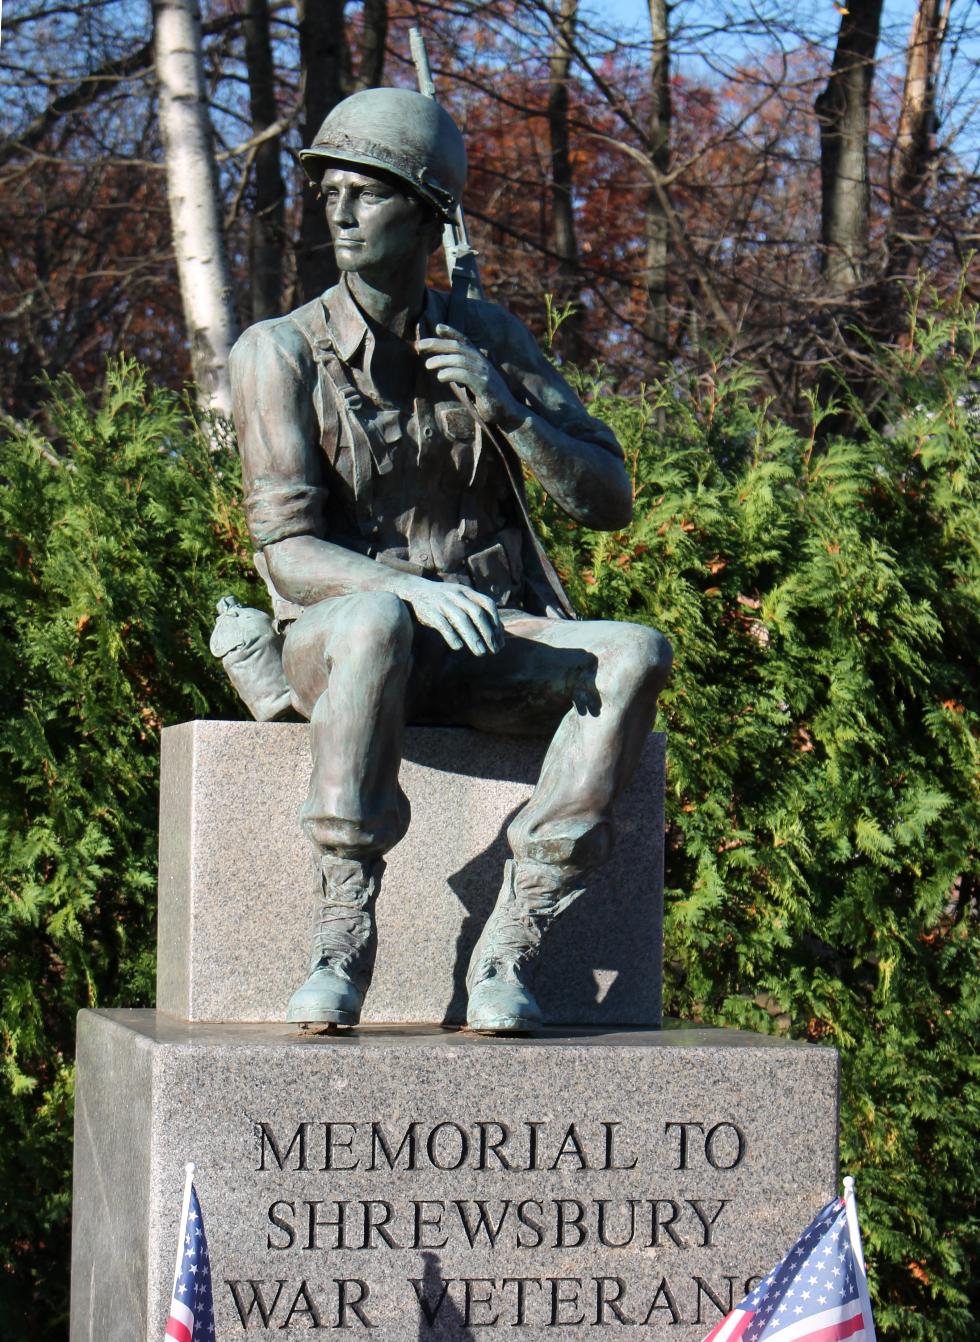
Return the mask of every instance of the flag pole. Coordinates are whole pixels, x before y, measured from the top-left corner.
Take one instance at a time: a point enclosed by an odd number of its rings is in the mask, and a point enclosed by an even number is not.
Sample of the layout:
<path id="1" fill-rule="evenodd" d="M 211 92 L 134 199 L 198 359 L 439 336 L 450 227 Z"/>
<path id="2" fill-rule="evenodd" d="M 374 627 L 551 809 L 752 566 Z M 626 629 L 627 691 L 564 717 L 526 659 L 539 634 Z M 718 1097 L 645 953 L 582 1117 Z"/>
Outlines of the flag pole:
<path id="1" fill-rule="evenodd" d="M 850 1242 L 855 1264 L 855 1272 L 858 1291 L 865 1317 L 866 1326 L 870 1329 L 870 1342 L 876 1342 L 876 1338 L 868 1288 L 860 1230 L 858 1220 L 854 1178 L 846 1175 L 844 1179 L 844 1202 Z"/>
<path id="2" fill-rule="evenodd" d="M 178 1243 L 174 1276 L 174 1291 L 179 1278 L 184 1249 L 184 1238 L 190 1203 L 193 1178 L 195 1167 L 194 1162 L 187 1162 L 185 1169 L 185 1183 L 180 1224 L 178 1236 Z"/>

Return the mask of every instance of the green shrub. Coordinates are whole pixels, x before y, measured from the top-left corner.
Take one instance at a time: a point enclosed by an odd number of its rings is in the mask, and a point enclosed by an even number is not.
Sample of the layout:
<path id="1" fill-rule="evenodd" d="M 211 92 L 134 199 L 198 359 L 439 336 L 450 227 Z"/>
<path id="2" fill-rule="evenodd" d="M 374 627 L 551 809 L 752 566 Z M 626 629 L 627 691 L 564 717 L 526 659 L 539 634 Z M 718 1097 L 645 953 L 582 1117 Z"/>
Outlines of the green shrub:
<path id="1" fill-rule="evenodd" d="M 978 986 L 976 943 L 980 604 L 977 421 L 970 413 L 977 345 L 975 316 L 922 318 L 904 355 L 875 353 L 888 394 L 889 433 L 866 424 L 856 441 L 825 436 L 818 411 L 809 437 L 769 416 L 745 370 L 725 369 L 625 398 L 600 390 L 594 406 L 620 433 L 637 485 L 636 520 L 628 532 L 607 537 L 575 527 L 537 493 L 533 504 L 572 592 L 584 613 L 653 622 L 672 638 L 677 663 L 662 706 L 670 739 L 666 1009 L 673 1014 L 836 1044 L 843 1056 L 842 1169 L 856 1174 L 881 1342 L 958 1342 L 972 1336 L 969 1290 L 975 1274 Z M 9 714 L 0 739 L 0 943 L 5 1082 L 0 1099 L 0 1149 L 8 1191 L 0 1213 L 0 1316 L 15 1334 L 63 1338 L 67 1309 L 72 1038 L 78 1006 L 151 1003 L 159 726 L 197 715 L 240 716 L 240 710 L 205 645 L 215 599 L 228 590 L 255 601 L 232 453 L 210 450 L 176 397 L 147 390 L 138 369 L 125 364 L 111 368 L 101 404 L 93 409 L 68 381 L 51 389 L 46 433 L 9 429 L 0 442 L 5 561 L 0 579 L 0 683 Z"/>
<path id="2" fill-rule="evenodd" d="M 80 1006 L 153 1004 L 154 992 L 157 784 L 160 725 L 208 714 L 240 715 L 237 704 L 206 645 L 215 600 L 227 590 L 242 592 L 250 562 L 238 509 L 230 505 L 239 487 L 234 453 L 210 451 L 177 397 L 146 390 L 140 370 L 126 363 L 110 368 L 101 405 L 93 410 L 68 380 L 51 387 L 45 433 L 9 428 L 0 437 L 2 564 L 0 571 L 0 699 L 5 707 L 0 746 L 0 1027 L 3 1033 L 3 1085 L 0 1091 L 0 1159 L 5 1173 L 0 1213 L 0 1316 L 5 1336 L 66 1337 L 70 1192 L 72 1067 L 75 1013 Z"/>
<path id="3" fill-rule="evenodd" d="M 637 484 L 634 526 L 615 537 L 581 531 L 536 493 L 539 515 L 575 601 L 589 615 L 641 620 L 659 626 L 674 644 L 675 669 L 661 702 L 669 743 L 665 1008 L 670 1014 L 834 1044 L 842 1056 L 842 1171 L 856 1176 L 880 1338 L 950 1342 L 975 1336 L 969 1290 L 976 1290 L 979 968 L 977 955 L 980 588 L 980 404 L 976 312 L 916 316 L 907 352 L 874 352 L 887 394 L 884 433 L 865 422 L 858 440 L 821 435 L 825 412 L 814 407 L 811 435 L 800 434 L 767 413 L 746 370 L 718 368 L 696 381 L 650 387 L 640 397 L 620 398 L 591 383 L 595 411 L 617 429 Z"/>

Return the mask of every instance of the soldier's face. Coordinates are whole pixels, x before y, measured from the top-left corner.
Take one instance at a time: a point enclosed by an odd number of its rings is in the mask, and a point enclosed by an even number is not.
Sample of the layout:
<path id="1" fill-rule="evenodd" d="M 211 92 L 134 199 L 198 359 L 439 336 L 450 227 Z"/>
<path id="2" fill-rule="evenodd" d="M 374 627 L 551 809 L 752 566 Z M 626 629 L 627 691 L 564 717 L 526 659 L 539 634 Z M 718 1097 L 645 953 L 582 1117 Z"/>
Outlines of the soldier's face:
<path id="1" fill-rule="evenodd" d="M 332 168 L 325 173 L 321 185 L 328 227 L 333 241 L 338 268 L 342 271 L 361 273 L 366 277 L 396 274 L 415 264 L 432 249 L 434 228 L 431 214 L 416 197 L 390 182 L 351 170 Z"/>

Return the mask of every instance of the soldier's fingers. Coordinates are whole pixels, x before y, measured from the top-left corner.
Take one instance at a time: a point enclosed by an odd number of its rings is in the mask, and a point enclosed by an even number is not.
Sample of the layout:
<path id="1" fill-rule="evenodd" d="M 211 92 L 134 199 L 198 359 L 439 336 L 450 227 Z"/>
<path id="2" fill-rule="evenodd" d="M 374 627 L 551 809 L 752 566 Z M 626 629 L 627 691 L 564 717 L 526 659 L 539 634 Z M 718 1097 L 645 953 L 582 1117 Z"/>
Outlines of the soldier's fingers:
<path id="1" fill-rule="evenodd" d="M 484 365 L 476 358 L 471 359 L 457 354 L 444 354 L 430 356 L 425 363 L 426 369 L 433 372 L 444 368 L 457 368 L 466 369 L 470 376 L 486 378 L 486 370 Z"/>
<path id="2" fill-rule="evenodd" d="M 468 351 L 474 351 L 475 347 L 467 343 L 456 339 L 434 338 L 429 337 L 418 341 L 416 347 L 418 352 L 422 353 L 443 352 L 455 352 L 464 353 Z"/>
<path id="3" fill-rule="evenodd" d="M 488 642 L 483 636 L 482 632 L 476 624 L 471 610 L 454 604 L 443 607 L 444 615 L 469 650 L 476 656 L 484 655 L 488 651 L 495 651 L 492 640 Z"/>
<path id="4" fill-rule="evenodd" d="M 480 370 L 475 369 L 470 366 L 453 362 L 441 368 L 432 370 L 440 382 L 455 382 L 468 387 L 476 393 L 485 390 L 485 381 Z"/>
<path id="5" fill-rule="evenodd" d="M 493 598 L 475 589 L 466 589 L 468 598 L 477 603 L 486 613 L 497 636 L 498 650 L 502 643 L 504 631 L 498 608 Z"/>
<path id="6" fill-rule="evenodd" d="M 440 335 L 452 338 L 461 341 L 466 341 L 466 336 L 455 328 L 446 323 L 441 323 L 436 325 L 436 332 Z"/>
<path id="7" fill-rule="evenodd" d="M 420 614 L 416 611 L 422 623 L 428 625 L 439 633 L 450 648 L 454 650 L 460 650 L 464 646 L 463 642 L 454 627 L 441 611 L 429 609 Z"/>
<path id="8" fill-rule="evenodd" d="M 497 625 L 483 605 L 475 600 L 468 591 L 465 597 L 456 598 L 458 606 L 476 629 L 487 650 L 492 653 L 498 651 L 498 636 Z"/>

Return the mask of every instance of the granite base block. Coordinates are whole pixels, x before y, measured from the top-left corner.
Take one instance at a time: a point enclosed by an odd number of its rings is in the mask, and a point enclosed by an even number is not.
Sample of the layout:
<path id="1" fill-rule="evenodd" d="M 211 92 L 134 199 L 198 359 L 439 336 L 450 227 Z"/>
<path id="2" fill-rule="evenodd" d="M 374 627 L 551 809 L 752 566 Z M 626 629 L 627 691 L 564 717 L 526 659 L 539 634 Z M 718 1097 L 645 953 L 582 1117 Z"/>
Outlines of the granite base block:
<path id="1" fill-rule="evenodd" d="M 211 1252 L 219 1342 L 250 1334 L 299 1335 L 342 1328 L 384 1342 L 453 1338 L 598 1339 L 627 1327 L 654 1339 L 699 1342 L 751 1280 L 771 1267 L 837 1185 L 837 1053 L 719 1029 L 551 1031 L 530 1040 L 483 1039 L 441 1029 L 374 1026 L 335 1036 L 301 1036 L 282 1025 L 191 1025 L 152 1011 L 84 1011 L 79 1021 L 71 1342 L 159 1342 L 166 1322 L 185 1162 L 193 1159 Z"/>
<path id="2" fill-rule="evenodd" d="M 298 810 L 308 788 L 309 766 L 307 725 L 197 721 L 164 730 L 162 743 L 157 1007 L 183 1020 L 281 1021 L 290 992 L 305 978 L 315 886 L 313 851 L 298 824 Z M 375 975 L 362 1018 L 368 1022 L 459 1022 L 465 1018 L 465 971 L 472 948 L 497 896 L 507 855 L 505 828 L 529 796 L 539 773 L 545 743 L 451 728 L 419 728 L 408 731 L 400 780 L 414 815 L 406 838 L 391 851 L 377 908 L 379 943 Z M 662 944 L 664 736 L 651 734 L 635 778 L 616 809 L 617 847 L 613 858 L 592 880 L 587 896 L 576 903 L 550 932 L 539 987 L 546 1020 L 554 1024 L 655 1025 L 660 1021 Z"/>

